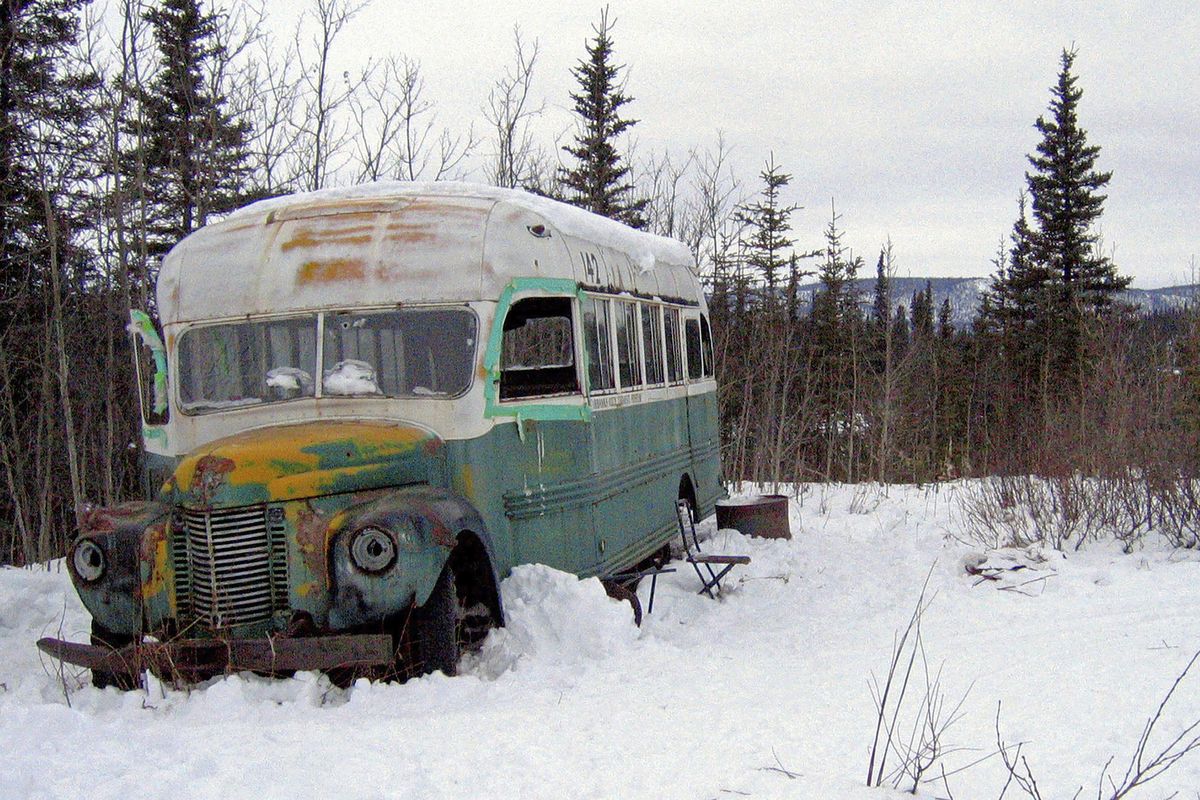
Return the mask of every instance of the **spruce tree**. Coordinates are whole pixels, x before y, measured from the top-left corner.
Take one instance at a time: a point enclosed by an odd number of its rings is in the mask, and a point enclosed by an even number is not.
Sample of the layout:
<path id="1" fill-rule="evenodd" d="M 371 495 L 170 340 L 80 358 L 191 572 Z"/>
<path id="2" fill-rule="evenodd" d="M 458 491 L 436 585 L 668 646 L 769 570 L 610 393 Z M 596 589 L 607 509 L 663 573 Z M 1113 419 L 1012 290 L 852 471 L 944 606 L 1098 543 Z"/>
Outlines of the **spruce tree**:
<path id="1" fill-rule="evenodd" d="M 1078 300 L 1086 309 L 1101 310 L 1112 302 L 1114 295 L 1128 285 L 1130 278 L 1119 276 L 1112 261 L 1096 251 L 1099 241 L 1096 229 L 1106 196 L 1100 192 L 1110 181 L 1112 173 L 1096 170 L 1100 147 L 1087 144 L 1087 132 L 1079 125 L 1078 106 L 1083 93 L 1072 70 L 1076 50 L 1063 50 L 1057 83 L 1052 89 L 1048 116 L 1039 116 L 1034 126 L 1042 136 L 1035 155 L 1027 156 L 1033 171 L 1026 174 L 1037 232 L 1033 239 L 1032 260 L 1052 273 L 1058 285 L 1062 305 L 1069 308 Z"/>
<path id="2" fill-rule="evenodd" d="M 1011 248 L 997 259 L 997 267 L 980 312 L 986 329 L 1000 334 L 1000 345 L 1018 387 L 1043 392 L 1077 382 L 1082 365 L 1084 315 L 1101 313 L 1113 304 L 1116 294 L 1127 286 L 1130 278 L 1119 276 L 1112 261 L 1098 252 L 1099 235 L 1096 229 L 1106 197 L 1101 191 L 1111 179 L 1111 173 L 1096 169 L 1100 148 L 1087 142 L 1086 131 L 1079 125 L 1078 108 L 1083 94 L 1072 71 L 1076 52 L 1064 50 L 1047 114 L 1038 117 L 1034 125 L 1042 137 L 1035 154 L 1027 156 L 1031 169 L 1026 175 L 1031 220 L 1024 195 L 1010 236 Z"/>
<path id="3" fill-rule="evenodd" d="M 955 327 L 953 323 L 953 318 L 952 305 L 949 297 L 945 297 L 939 309 L 937 323 L 937 329 L 938 337 L 943 340 L 948 340 L 952 339 L 955 333 Z"/>
<path id="4" fill-rule="evenodd" d="M 756 202 L 738 207 L 735 218 L 747 226 L 747 235 L 743 239 L 748 264 L 761 276 L 765 287 L 765 304 L 769 309 L 778 307 L 778 287 L 784 268 L 791 264 L 789 286 L 790 296 L 794 298 L 800 277 L 808 273 L 801 272 L 795 260 L 787 254 L 794 241 L 786 235 L 791 230 L 790 216 L 799 206 L 782 204 L 779 195 L 781 190 L 789 185 L 792 175 L 783 172 L 775 162 L 772 154 L 760 176 L 764 184 L 759 198 Z"/>
<path id="5" fill-rule="evenodd" d="M 563 150 L 575 159 L 574 167 L 560 169 L 560 179 L 566 190 L 565 201 L 639 229 L 645 226 L 643 213 L 648 201 L 634 198 L 634 187 L 629 178 L 630 169 L 617 148 L 618 139 L 638 121 L 622 117 L 620 109 L 634 99 L 625 93 L 620 74 L 625 67 L 614 63 L 611 33 L 615 21 L 610 21 L 605 7 L 598 26 L 592 26 L 596 36 L 586 44 L 587 57 L 580 60 L 572 72 L 579 85 L 579 91 L 571 94 L 578 124 L 573 144 L 564 146 Z"/>
<path id="6" fill-rule="evenodd" d="M 885 250 L 881 250 L 877 263 L 872 309 L 872 320 L 877 329 L 884 331 L 888 329 L 891 319 L 891 289 L 890 278 L 887 272 L 885 258 Z"/>
<path id="7" fill-rule="evenodd" d="M 233 210 L 253 197 L 248 147 L 250 125 L 230 114 L 224 86 L 215 79 L 228 56 L 218 35 L 223 19 L 216 13 L 202 10 L 200 0 L 164 0 L 145 14 L 151 26 L 160 62 L 159 71 L 137 97 L 143 143 L 139 152 L 127 153 L 125 160 L 131 182 L 140 176 L 144 182 L 141 191 L 147 205 L 141 212 L 146 220 L 144 250 L 149 257 L 160 255 L 189 233 L 207 223 L 209 217 Z"/>
<path id="8" fill-rule="evenodd" d="M 914 339 L 920 338 L 926 339 L 932 336 L 934 329 L 934 316 L 932 290 L 931 282 L 927 281 L 924 290 L 918 290 L 913 294 L 911 304 L 911 326 Z"/>
<path id="9" fill-rule="evenodd" d="M 60 256 L 66 248 L 66 230 L 85 226 L 82 182 L 91 174 L 95 157 L 84 152 L 91 137 L 89 128 L 96 110 L 92 95 L 98 83 L 95 74 L 72 67 L 72 52 L 77 42 L 80 12 L 87 0 L 43 0 L 39 2 L 0 2 L 0 341 L 4 338 L 7 320 L 31 313 L 26 305 L 48 286 L 46 272 L 52 233 L 48 228 L 48 216 L 55 216 Z M 75 283 L 82 283 L 82 275 L 75 274 Z"/>

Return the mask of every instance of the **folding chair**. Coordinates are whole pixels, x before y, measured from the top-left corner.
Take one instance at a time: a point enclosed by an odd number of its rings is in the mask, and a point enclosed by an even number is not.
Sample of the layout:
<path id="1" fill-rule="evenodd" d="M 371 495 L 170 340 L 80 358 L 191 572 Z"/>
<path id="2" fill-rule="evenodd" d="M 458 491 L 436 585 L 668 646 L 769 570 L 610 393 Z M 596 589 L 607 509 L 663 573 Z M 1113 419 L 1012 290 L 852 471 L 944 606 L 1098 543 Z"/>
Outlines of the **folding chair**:
<path id="1" fill-rule="evenodd" d="M 701 552 L 690 507 L 687 501 L 680 499 L 677 503 L 677 517 L 686 561 L 692 565 L 702 583 L 702 589 L 697 593 L 703 593 L 714 599 L 713 587 L 719 593 L 721 589 L 720 581 L 736 566 L 749 564 L 751 560 L 747 555 L 709 555 Z M 714 569 L 714 565 L 720 569 Z"/>

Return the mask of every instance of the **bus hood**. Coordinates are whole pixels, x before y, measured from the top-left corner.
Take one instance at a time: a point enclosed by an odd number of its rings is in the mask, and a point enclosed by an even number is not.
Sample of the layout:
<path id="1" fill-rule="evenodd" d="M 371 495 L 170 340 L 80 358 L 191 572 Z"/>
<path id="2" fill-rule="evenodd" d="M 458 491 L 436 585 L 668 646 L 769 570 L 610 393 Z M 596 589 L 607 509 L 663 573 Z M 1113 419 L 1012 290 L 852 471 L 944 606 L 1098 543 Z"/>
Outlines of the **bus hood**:
<path id="1" fill-rule="evenodd" d="M 443 441 L 429 431 L 411 425 L 356 422 L 312 422 L 253 430 L 206 444 L 181 460 L 172 476 L 163 487 L 162 501 L 197 508 L 233 507 L 291 500 L 416 483 L 436 483 L 445 470 Z"/>

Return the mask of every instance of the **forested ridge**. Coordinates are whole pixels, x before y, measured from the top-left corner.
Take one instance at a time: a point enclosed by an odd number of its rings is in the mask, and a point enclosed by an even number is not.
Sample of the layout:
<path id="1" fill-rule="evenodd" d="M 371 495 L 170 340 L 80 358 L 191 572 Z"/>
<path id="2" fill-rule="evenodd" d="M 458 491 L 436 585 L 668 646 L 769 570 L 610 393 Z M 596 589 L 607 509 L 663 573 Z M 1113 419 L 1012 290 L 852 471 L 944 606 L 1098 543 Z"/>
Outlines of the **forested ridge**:
<path id="1" fill-rule="evenodd" d="M 689 245 L 710 298 L 720 392 L 723 467 L 728 480 L 926 482 L 966 476 L 1041 476 L 1058 513 L 1121 519 L 1131 528 L 1168 522 L 1182 545 L 1195 546 L 1200 507 L 1193 484 L 1200 417 L 1200 326 L 1191 306 L 1147 315 L 1120 300 L 1129 282 L 1098 235 L 1109 180 L 1100 146 L 1086 134 L 1087 107 L 1072 48 L 1046 67 L 1048 96 L 1028 98 L 1029 117 L 1040 139 L 1034 152 L 1003 154 L 1026 167 L 1025 185 L 1013 186 L 1013 225 L 998 236 L 989 285 L 970 323 L 928 286 L 902 296 L 891 288 L 905 254 L 893 241 L 852 244 L 835 198 L 797 206 L 796 169 L 763 152 L 759 175 L 736 175 L 727 140 L 678 152 L 639 152 L 630 133 L 655 110 L 641 106 L 620 51 L 618 20 L 605 8 L 590 31 L 563 32 L 586 41 L 571 72 L 575 88 L 568 98 L 542 98 L 536 90 L 540 45 L 514 28 L 508 67 L 490 80 L 478 120 L 443 120 L 415 59 L 387 53 L 356 73 L 334 70 L 335 56 L 351 45 L 344 32 L 365 5 L 347 0 L 310 0 L 295 32 L 273 31 L 264 5 L 186 0 L 0 0 L 0 563 L 27 563 L 62 555 L 88 503 L 109 504 L 140 496 L 138 392 L 126 326 L 131 308 L 154 312 L 153 285 L 161 255 L 187 233 L 258 197 L 378 180 L 468 180 L 537 191 Z M 577 124 L 561 141 L 540 141 L 535 123 L 550 101 L 570 108 Z M 1030 485 L 1008 482 L 995 499 L 1013 503 Z M 1114 487 L 1102 500 L 1086 494 L 1081 478 Z M 869 298 L 856 288 L 869 278 Z"/>

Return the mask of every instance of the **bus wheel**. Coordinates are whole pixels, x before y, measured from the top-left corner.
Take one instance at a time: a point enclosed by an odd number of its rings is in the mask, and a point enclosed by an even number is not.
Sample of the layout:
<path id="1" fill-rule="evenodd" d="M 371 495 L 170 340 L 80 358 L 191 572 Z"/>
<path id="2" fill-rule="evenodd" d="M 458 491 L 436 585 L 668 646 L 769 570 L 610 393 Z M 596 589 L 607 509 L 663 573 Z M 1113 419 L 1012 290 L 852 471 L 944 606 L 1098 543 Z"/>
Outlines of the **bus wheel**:
<path id="1" fill-rule="evenodd" d="M 92 669 L 91 684 L 97 688 L 115 687 L 123 691 L 131 690 L 140 687 L 140 675 L 133 672 L 118 672 Z M 114 650 L 118 650 L 134 642 L 134 636 L 112 632 L 93 619 L 91 623 L 90 643 L 94 645 L 103 646 Z"/>
<path id="2" fill-rule="evenodd" d="M 409 650 L 411 655 L 410 674 L 416 676 L 427 674 L 440 670 L 448 676 L 455 676 L 460 653 L 459 622 L 460 612 L 454 571 L 448 563 L 443 569 L 426 603 L 412 611 L 409 634 L 411 638 Z"/>

